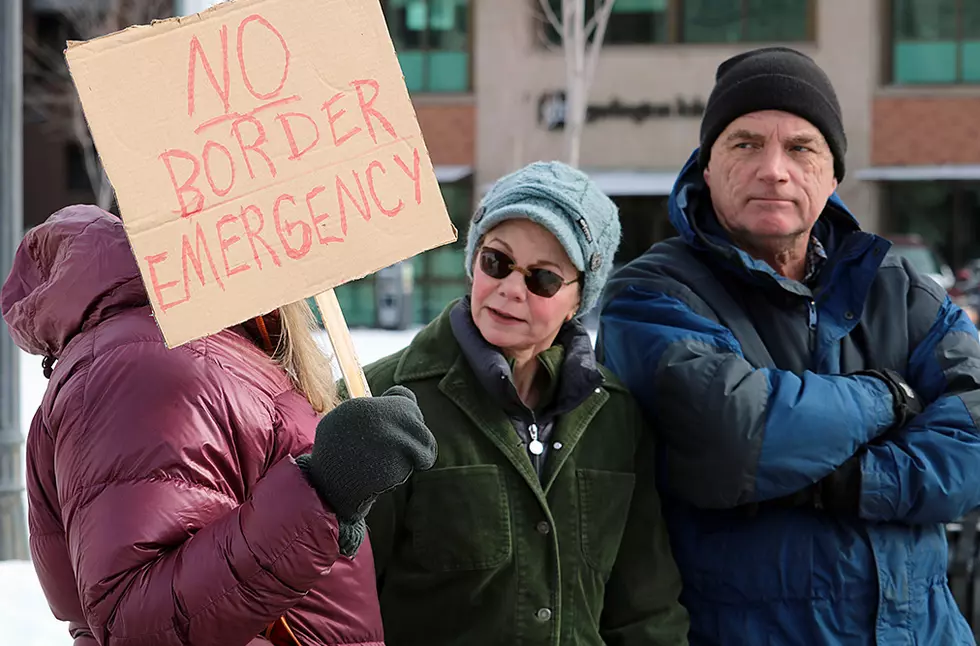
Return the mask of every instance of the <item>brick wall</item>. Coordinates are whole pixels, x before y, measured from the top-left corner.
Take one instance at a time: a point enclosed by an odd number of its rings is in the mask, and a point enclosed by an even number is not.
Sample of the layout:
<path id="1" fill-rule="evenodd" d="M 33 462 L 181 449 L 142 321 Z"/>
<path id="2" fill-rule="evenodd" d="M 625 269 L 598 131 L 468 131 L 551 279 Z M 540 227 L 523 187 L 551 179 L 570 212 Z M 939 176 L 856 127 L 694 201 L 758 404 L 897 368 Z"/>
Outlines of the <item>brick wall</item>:
<path id="1" fill-rule="evenodd" d="M 877 166 L 955 164 L 980 164 L 980 97 L 880 97 L 874 98 L 873 114 L 872 163 Z"/>
<path id="2" fill-rule="evenodd" d="M 416 101 L 416 112 L 427 147 L 434 165 L 473 165 L 475 161 L 475 107 L 472 103 L 460 104 L 420 104 Z"/>

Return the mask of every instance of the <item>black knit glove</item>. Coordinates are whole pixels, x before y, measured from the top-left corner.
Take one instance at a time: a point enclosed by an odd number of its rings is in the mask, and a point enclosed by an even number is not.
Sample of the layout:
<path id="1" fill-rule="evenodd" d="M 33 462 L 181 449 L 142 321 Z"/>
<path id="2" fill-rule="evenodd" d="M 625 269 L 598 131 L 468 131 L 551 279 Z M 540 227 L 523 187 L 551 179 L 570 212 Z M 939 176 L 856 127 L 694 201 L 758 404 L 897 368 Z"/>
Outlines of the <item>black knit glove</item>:
<path id="1" fill-rule="evenodd" d="M 884 382 L 891 393 L 893 401 L 894 422 L 892 428 L 902 428 L 917 415 L 923 412 L 924 405 L 921 399 L 898 372 L 887 369 L 882 370 L 868 370 L 852 373 L 852 375 L 861 375 L 874 377 Z"/>
<path id="2" fill-rule="evenodd" d="M 437 453 L 435 438 L 426 426 L 414 395 L 408 388 L 394 386 L 378 397 L 358 398 L 343 402 L 319 421 L 311 454 L 297 456 L 296 461 L 322 499 L 336 514 L 340 528 L 340 549 L 345 556 L 353 556 L 359 547 L 366 529 L 364 518 L 378 496 L 404 483 L 415 470 L 427 470 L 434 464 Z"/>
<path id="3" fill-rule="evenodd" d="M 859 511 L 862 477 L 860 462 L 865 450 L 861 449 L 847 460 L 833 472 L 818 482 L 813 488 L 813 506 L 817 509 L 825 510 L 834 514 L 857 517 Z"/>
<path id="4" fill-rule="evenodd" d="M 862 478 L 860 467 L 861 457 L 865 451 L 861 449 L 858 453 L 852 456 L 833 472 L 814 484 L 792 494 L 746 507 L 747 515 L 755 515 L 762 509 L 780 509 L 803 508 L 817 509 L 844 516 L 856 517 L 859 510 Z"/>

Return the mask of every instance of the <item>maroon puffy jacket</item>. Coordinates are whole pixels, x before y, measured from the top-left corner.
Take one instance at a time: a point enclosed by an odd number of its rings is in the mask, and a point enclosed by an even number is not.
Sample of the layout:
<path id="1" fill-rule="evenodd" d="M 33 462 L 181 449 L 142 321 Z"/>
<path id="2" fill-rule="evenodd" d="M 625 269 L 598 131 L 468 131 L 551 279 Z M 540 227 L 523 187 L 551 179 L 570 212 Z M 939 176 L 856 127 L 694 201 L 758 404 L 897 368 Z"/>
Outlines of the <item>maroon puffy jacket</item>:
<path id="1" fill-rule="evenodd" d="M 321 502 L 291 457 L 310 450 L 318 417 L 277 366 L 238 327 L 168 351 L 154 319 L 120 220 L 94 207 L 78 206 L 64 209 L 25 236 L 0 297 L 3 315 L 17 344 L 27 352 L 57 358 L 43 402 L 32 423 L 27 444 L 30 545 L 36 571 L 54 615 L 69 622 L 76 646 L 210 646 L 269 645 L 259 634 L 282 614 L 304 646 L 345 644 L 380 645 L 383 638 L 370 545 L 366 541 L 353 561 L 338 555 L 336 518 Z"/>

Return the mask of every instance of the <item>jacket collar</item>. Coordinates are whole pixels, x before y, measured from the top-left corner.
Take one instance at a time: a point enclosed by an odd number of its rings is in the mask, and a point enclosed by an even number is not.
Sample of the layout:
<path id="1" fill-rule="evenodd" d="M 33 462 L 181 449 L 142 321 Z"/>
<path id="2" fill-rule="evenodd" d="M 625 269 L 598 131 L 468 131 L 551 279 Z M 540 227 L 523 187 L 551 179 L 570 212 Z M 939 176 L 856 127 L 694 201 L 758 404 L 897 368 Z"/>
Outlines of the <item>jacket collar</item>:
<path id="1" fill-rule="evenodd" d="M 393 378 L 399 383 L 443 376 L 453 368 L 459 358 L 466 358 L 453 329 L 452 312 L 457 306 L 469 309 L 469 298 L 465 297 L 449 303 L 440 315 L 417 334 L 401 356 Z M 591 389 L 604 386 L 619 390 L 618 383 L 607 381 L 595 357 L 588 333 L 579 320 L 575 319 L 563 327 L 556 340 L 565 346 L 565 359 L 562 366 L 562 379 L 569 372 L 579 372 Z M 567 397 L 572 400 L 577 399 L 577 392 Z M 480 337 L 481 341 L 489 348 L 494 348 Z M 559 394 L 559 400 L 564 400 L 566 396 Z"/>
<path id="2" fill-rule="evenodd" d="M 449 313 L 451 329 L 463 355 L 481 386 L 509 416 L 525 418 L 529 418 L 531 413 L 520 398 L 514 383 L 511 366 L 500 351 L 486 341 L 472 320 L 469 297 L 465 297 L 456 303 Z"/>
<path id="3" fill-rule="evenodd" d="M 461 350 L 453 335 L 449 315 L 457 301 L 452 301 L 441 314 L 415 336 L 398 361 L 394 375 L 395 383 L 402 383 L 444 376 L 450 371 L 461 356 Z"/>
<path id="4" fill-rule="evenodd" d="M 394 381 L 399 384 L 426 379 L 440 379 L 439 388 L 454 404 L 458 406 L 507 458 L 533 490 L 546 493 L 594 416 L 610 397 L 609 390 L 628 394 L 628 389 L 613 378 L 606 379 L 606 371 L 596 363 L 590 339 L 584 329 L 573 334 L 573 351 L 566 345 L 566 364 L 570 354 L 587 351 L 579 364 L 593 367 L 587 373 L 600 380 L 579 405 L 559 418 L 551 439 L 563 442 L 565 448 L 552 456 L 546 465 L 543 481 L 538 478 L 522 444 L 516 441 L 511 422 L 502 408 L 489 397 L 483 396 L 480 383 L 453 332 L 451 318 L 453 309 L 459 306 L 460 300 L 449 304 L 440 316 L 418 333 L 399 360 L 394 373 Z M 564 400 L 564 396 L 559 394 L 558 401 Z"/>
<path id="5" fill-rule="evenodd" d="M 517 442 L 511 423 L 503 409 L 489 397 L 485 396 L 479 380 L 469 364 L 452 330 L 451 313 L 460 301 L 454 301 L 433 321 L 419 332 L 399 359 L 394 375 L 394 382 L 398 384 L 429 379 L 439 379 L 439 390 L 469 418 L 472 422 L 498 449 L 540 500 L 546 506 L 541 484 L 521 442 Z"/>
<path id="6" fill-rule="evenodd" d="M 508 414 L 530 417 L 531 412 L 520 399 L 515 386 L 511 366 L 499 349 L 486 341 L 472 319 L 470 300 L 468 296 L 456 303 L 451 309 L 449 315 L 452 332 L 463 354 L 484 390 L 493 396 Z M 554 342 L 564 348 L 564 358 L 557 373 L 550 376 L 558 379 L 556 395 L 544 408 L 542 418 L 552 419 L 576 408 L 599 386 L 604 382 L 604 378 L 597 366 L 590 338 L 580 322 L 574 320 L 563 325 Z"/>

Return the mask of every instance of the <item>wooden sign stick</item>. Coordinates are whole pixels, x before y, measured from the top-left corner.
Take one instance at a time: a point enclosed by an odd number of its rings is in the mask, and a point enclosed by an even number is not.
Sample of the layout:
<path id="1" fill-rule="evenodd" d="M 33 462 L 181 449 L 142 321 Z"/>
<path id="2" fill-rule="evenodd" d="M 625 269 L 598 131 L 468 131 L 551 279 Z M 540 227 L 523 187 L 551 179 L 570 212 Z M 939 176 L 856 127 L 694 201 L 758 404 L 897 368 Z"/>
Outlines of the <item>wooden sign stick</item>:
<path id="1" fill-rule="evenodd" d="M 320 311 L 324 325 L 338 360 L 350 397 L 371 397 L 370 389 L 358 359 L 354 345 L 345 319 L 338 300 L 334 290 L 330 289 L 315 296 L 315 301 Z"/>

